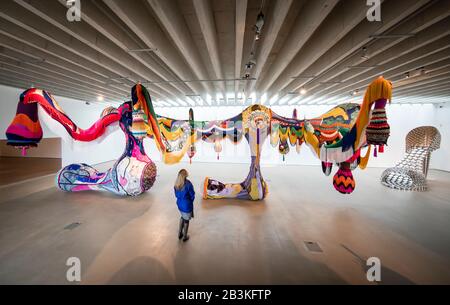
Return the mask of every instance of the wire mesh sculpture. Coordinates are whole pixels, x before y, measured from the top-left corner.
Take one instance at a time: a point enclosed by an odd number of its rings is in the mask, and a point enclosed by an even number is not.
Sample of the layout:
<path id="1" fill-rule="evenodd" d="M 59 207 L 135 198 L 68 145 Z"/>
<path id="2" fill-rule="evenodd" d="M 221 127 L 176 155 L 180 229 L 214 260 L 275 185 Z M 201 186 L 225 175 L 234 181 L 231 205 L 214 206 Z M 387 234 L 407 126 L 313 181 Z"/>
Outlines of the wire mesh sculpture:
<path id="1" fill-rule="evenodd" d="M 440 148 L 441 136 L 438 130 L 432 126 L 423 126 L 414 129 L 409 132 L 406 137 L 406 155 L 395 167 L 386 169 L 381 176 L 381 183 L 388 187 L 400 190 L 419 191 L 427 191 L 427 185 L 426 180 L 428 172 L 431 152 Z"/>

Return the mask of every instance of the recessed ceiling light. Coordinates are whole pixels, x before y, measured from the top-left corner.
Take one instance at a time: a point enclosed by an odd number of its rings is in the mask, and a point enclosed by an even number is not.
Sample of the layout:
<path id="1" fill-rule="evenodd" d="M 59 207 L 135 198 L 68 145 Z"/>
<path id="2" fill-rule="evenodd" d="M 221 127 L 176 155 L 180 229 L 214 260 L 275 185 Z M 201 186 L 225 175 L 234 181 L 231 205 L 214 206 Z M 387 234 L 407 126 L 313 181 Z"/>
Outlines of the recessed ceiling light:
<path id="1" fill-rule="evenodd" d="M 300 94 L 303 95 L 304 95 L 308 92 L 307 91 L 306 89 L 302 87 L 300 90 Z"/>
<path id="2" fill-rule="evenodd" d="M 104 100 L 104 97 L 101 95 L 100 94 L 97 98 L 97 101 L 101 101 L 100 102 Z"/>

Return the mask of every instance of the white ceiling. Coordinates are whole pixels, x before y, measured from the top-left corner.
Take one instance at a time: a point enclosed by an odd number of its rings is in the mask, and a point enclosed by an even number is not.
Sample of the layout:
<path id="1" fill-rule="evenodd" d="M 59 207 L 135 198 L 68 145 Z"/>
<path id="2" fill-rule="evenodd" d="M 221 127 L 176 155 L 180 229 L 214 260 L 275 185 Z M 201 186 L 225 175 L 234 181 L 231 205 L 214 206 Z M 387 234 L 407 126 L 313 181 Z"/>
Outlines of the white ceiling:
<path id="1" fill-rule="evenodd" d="M 130 86 L 139 81 L 147 86 L 157 106 L 170 107 L 209 105 L 245 105 L 257 102 L 272 105 L 334 104 L 349 101 L 360 101 L 367 85 L 380 74 L 394 83 L 394 103 L 438 103 L 450 101 L 450 0 L 381 0 L 381 22 L 368 22 L 366 15 L 368 8 L 365 0 L 135 0 L 81 0 L 81 22 L 68 22 L 66 0 L 1 0 L 0 5 L 0 83 L 21 88 L 36 86 L 58 95 L 94 102 L 100 94 L 109 103 L 118 103 L 129 99 Z M 255 23 L 261 10 L 264 14 L 264 23 L 259 40 L 255 41 Z M 250 60 L 253 49 L 255 65 L 249 70 L 244 69 Z M 241 79 L 249 72 L 249 80 Z"/>

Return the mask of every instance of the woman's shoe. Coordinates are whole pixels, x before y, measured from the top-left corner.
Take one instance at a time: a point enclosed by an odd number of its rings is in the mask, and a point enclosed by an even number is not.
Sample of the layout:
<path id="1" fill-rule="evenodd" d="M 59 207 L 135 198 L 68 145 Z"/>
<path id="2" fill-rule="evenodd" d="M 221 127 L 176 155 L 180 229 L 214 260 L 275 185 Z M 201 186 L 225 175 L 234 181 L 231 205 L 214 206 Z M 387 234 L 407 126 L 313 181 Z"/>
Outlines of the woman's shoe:
<path id="1" fill-rule="evenodd" d="M 183 238 L 183 242 L 184 242 L 188 241 L 190 237 L 188 235 Z"/>

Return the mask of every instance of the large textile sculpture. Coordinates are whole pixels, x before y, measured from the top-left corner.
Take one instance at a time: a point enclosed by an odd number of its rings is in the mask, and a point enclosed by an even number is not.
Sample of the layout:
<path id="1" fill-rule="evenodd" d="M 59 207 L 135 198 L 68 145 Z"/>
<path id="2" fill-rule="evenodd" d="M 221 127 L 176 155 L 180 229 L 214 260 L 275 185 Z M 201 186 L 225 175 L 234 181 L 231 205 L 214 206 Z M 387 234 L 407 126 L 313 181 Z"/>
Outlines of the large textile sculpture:
<path id="1" fill-rule="evenodd" d="M 203 197 L 207 199 L 230 198 L 261 200 L 268 194 L 268 187 L 263 178 L 260 167 L 261 150 L 266 137 L 270 137 L 270 142 L 273 147 L 278 147 L 279 151 L 283 156 L 290 152 L 290 147 L 295 147 L 297 153 L 304 142 L 322 162 L 322 167 L 324 174 L 331 175 L 333 163 L 339 168 L 333 179 L 333 184 L 336 190 L 344 194 L 350 194 L 355 188 L 355 180 L 351 172 L 358 167 L 364 169 L 367 165 L 372 145 L 375 156 L 378 152 L 383 152 L 388 139 L 390 130 L 384 109 L 392 94 L 392 84 L 380 76 L 368 87 L 362 104 L 347 103 L 335 107 L 320 117 L 308 120 L 297 120 L 295 110 L 292 118 L 282 117 L 263 105 L 252 105 L 233 118 L 215 121 L 195 121 L 191 109 L 188 120 L 178 120 L 166 117 L 159 117 L 162 138 L 166 148 L 162 153 L 164 162 L 169 164 L 179 162 L 187 151 L 190 159 L 195 155 L 195 142 L 200 139 L 214 145 L 215 151 L 219 154 L 221 150 L 221 140 L 228 139 L 235 143 L 239 143 L 244 137 L 250 146 L 251 156 L 250 170 L 246 179 L 240 183 L 223 183 L 210 178 L 205 179 Z M 362 155 L 363 148 L 367 148 L 366 153 Z"/>
<path id="2" fill-rule="evenodd" d="M 431 153 L 440 148 L 441 136 L 438 130 L 432 126 L 424 126 L 413 129 L 406 135 L 406 155 L 395 167 L 386 169 L 381 176 L 381 183 L 388 187 L 400 190 L 419 191 L 426 191 L 427 189 L 426 177 L 427 177 Z"/>
<path id="3" fill-rule="evenodd" d="M 155 115 L 148 91 L 139 83 L 132 88 L 132 101 L 122 104 L 118 109 L 109 108 L 104 111 L 100 120 L 87 130 L 80 129 L 67 117 L 47 92 L 31 88 L 22 94 L 16 117 L 7 131 L 8 144 L 25 148 L 37 145 L 42 135 L 39 123 L 40 118 L 60 124 L 73 139 L 83 141 L 92 141 L 107 134 L 108 130 L 118 122 L 125 134 L 127 141 L 125 152 L 110 170 L 105 173 L 100 173 L 86 164 L 74 164 L 66 167 L 58 174 L 58 184 L 61 189 L 68 191 L 79 191 L 91 189 L 108 190 L 118 194 L 137 195 L 147 190 L 153 185 L 156 174 L 156 168 L 152 161 L 146 156 L 142 142 L 145 137 L 154 138 L 164 163 L 169 164 L 177 163 L 187 154 L 190 160 L 195 157 L 196 151 L 195 143 L 200 140 L 212 144 L 218 157 L 222 149 L 222 140 L 228 139 L 237 144 L 245 138 L 250 147 L 251 154 L 249 175 L 242 183 L 223 183 L 211 178 L 205 178 L 203 197 L 207 199 L 234 198 L 253 200 L 262 200 L 268 193 L 268 187 L 262 176 L 260 165 L 261 150 L 268 137 L 272 146 L 277 148 L 283 156 L 289 153 L 291 146 L 299 153 L 301 145 L 305 143 L 322 163 L 322 168 L 325 175 L 331 175 L 333 165 L 337 165 L 338 169 L 332 180 L 334 188 L 342 194 L 350 194 L 356 186 L 352 171 L 358 167 L 364 169 L 367 165 L 372 145 L 375 153 L 382 152 L 389 136 L 389 127 L 384 109 L 392 94 L 391 83 L 380 76 L 368 87 L 362 104 L 348 103 L 337 106 L 321 116 L 308 120 L 298 120 L 295 109 L 292 118 L 282 117 L 263 105 L 252 105 L 234 117 L 228 119 L 211 121 L 195 121 L 192 108 L 186 121 Z M 367 147 L 364 157 L 361 151 Z"/>
<path id="4" fill-rule="evenodd" d="M 132 88 L 132 101 L 124 103 L 116 109 L 111 107 L 104 110 L 99 120 L 86 130 L 79 128 L 64 112 L 50 94 L 45 91 L 36 89 L 29 89 L 21 94 L 16 117 L 6 131 L 9 144 L 25 150 L 31 146 L 37 146 L 42 137 L 42 129 L 40 125 L 40 120 L 46 122 L 52 130 L 64 137 L 64 133 L 68 134 L 74 140 L 89 142 L 105 137 L 114 129 L 119 126 L 126 136 L 126 146 L 123 154 L 108 171 L 101 173 L 87 164 L 72 164 L 63 168 L 57 175 L 57 184 L 62 190 L 74 192 L 88 190 L 104 190 L 123 195 L 138 195 L 150 189 L 155 182 L 156 174 L 156 166 L 145 153 L 143 146 L 143 138 L 149 135 L 154 137 L 158 146 L 164 149 L 159 132 L 159 127 L 149 94 L 143 85 L 138 84 Z M 63 132 L 58 132 L 61 128 Z"/>

